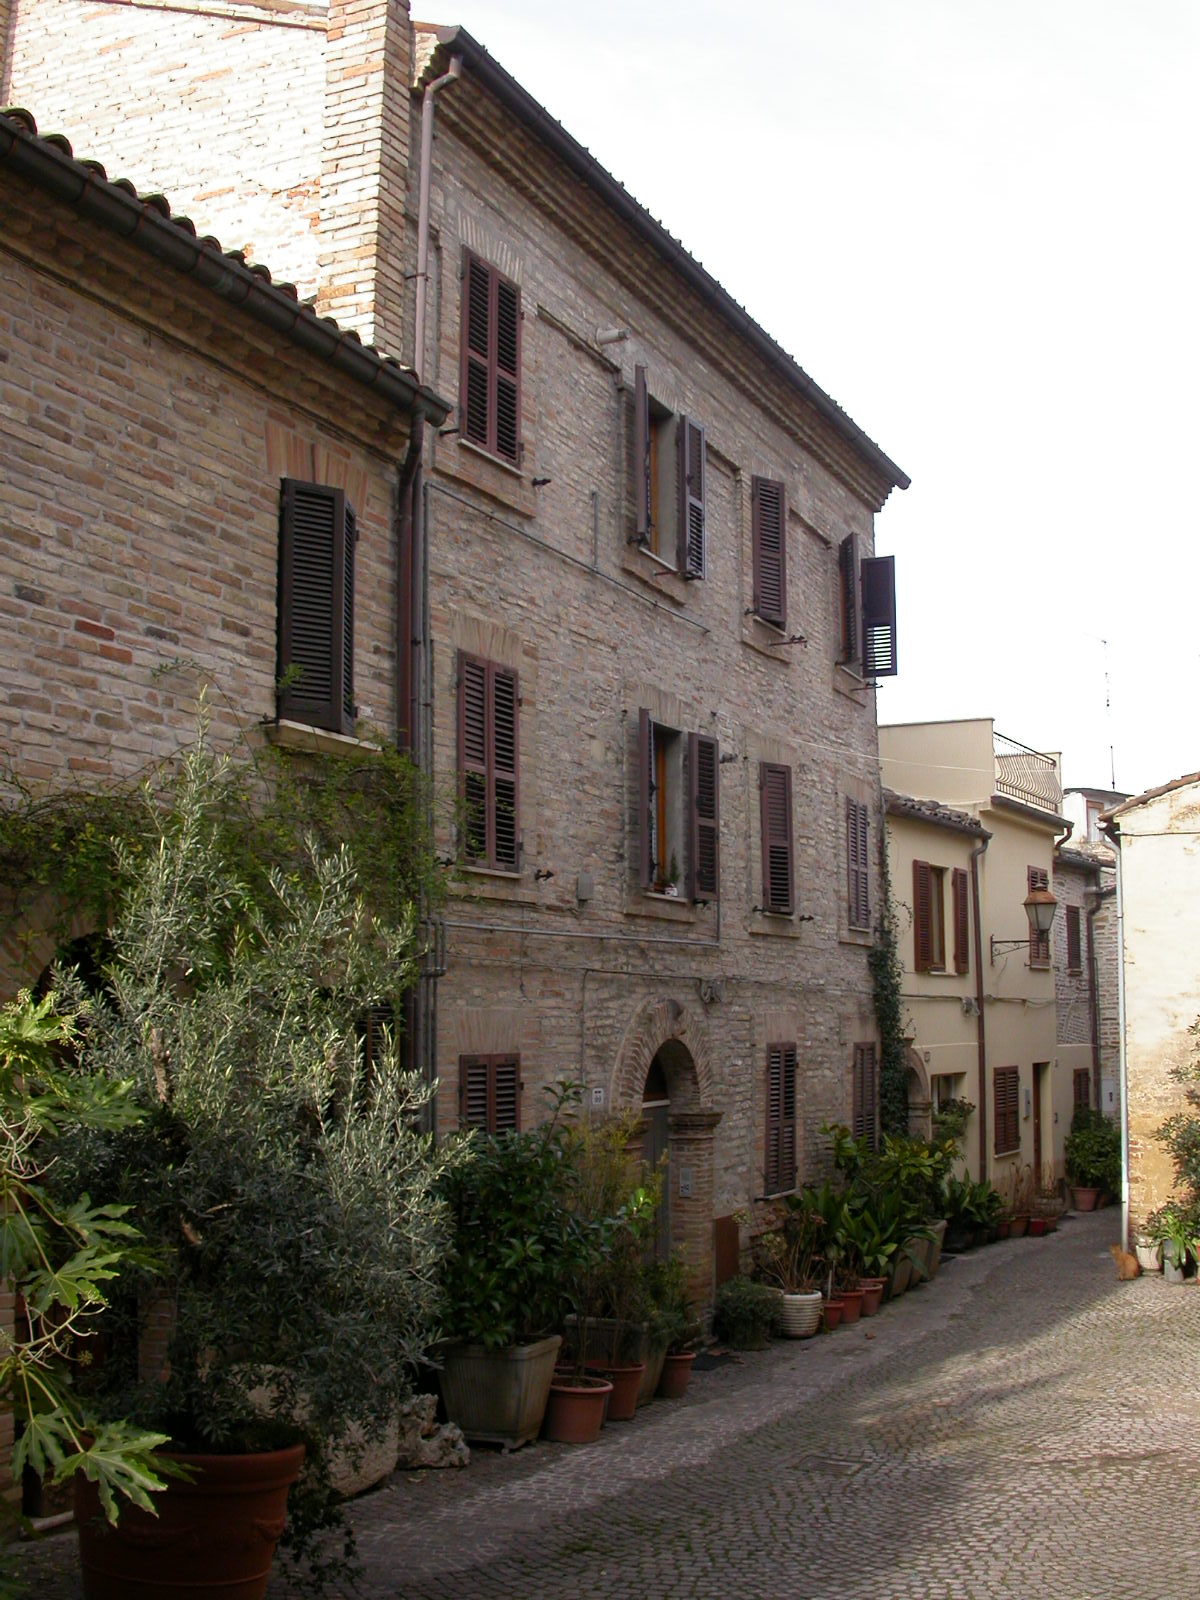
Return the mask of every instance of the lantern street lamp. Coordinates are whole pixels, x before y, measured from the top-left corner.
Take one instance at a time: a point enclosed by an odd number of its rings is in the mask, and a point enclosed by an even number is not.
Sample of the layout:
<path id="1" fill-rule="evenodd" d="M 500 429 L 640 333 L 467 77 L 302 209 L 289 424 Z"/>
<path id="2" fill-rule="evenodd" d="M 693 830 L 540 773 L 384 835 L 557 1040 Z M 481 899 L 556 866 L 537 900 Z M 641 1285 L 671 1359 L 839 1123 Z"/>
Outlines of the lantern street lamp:
<path id="1" fill-rule="evenodd" d="M 1049 888 L 1032 888 L 1023 903 L 1029 924 L 1029 933 L 1025 938 L 999 940 L 993 936 L 990 942 L 992 963 L 998 951 L 1011 951 L 1027 945 L 1031 937 L 1048 935 L 1052 927 L 1057 901 Z"/>

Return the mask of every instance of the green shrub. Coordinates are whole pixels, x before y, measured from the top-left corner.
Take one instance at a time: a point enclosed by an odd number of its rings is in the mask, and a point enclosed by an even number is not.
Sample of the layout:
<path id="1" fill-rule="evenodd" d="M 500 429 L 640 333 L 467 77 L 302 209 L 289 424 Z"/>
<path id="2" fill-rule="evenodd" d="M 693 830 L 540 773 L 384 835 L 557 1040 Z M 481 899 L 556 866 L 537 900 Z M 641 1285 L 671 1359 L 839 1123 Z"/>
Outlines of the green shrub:
<path id="1" fill-rule="evenodd" d="M 728 1279 L 717 1291 L 714 1308 L 713 1331 L 718 1339 L 734 1348 L 747 1349 L 763 1349 L 777 1329 L 780 1312 L 780 1294 L 777 1290 L 741 1275 Z"/>
<path id="2" fill-rule="evenodd" d="M 1082 1106 L 1076 1109 L 1064 1149 L 1068 1179 L 1072 1184 L 1106 1190 L 1114 1194 L 1120 1192 L 1121 1167 L 1120 1130 L 1116 1121 L 1087 1106 Z"/>

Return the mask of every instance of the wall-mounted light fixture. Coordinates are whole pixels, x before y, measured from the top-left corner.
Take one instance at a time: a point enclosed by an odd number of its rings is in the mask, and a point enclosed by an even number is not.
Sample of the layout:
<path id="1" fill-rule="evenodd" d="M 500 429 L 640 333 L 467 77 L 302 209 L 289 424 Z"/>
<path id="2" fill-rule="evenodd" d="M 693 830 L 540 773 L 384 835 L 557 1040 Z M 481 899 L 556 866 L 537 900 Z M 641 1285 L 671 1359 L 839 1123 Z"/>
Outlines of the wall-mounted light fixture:
<path id="1" fill-rule="evenodd" d="M 1030 937 L 1049 935 L 1058 902 L 1048 888 L 1035 888 L 1030 890 L 1023 904 L 1029 923 L 1029 932 L 1024 938 L 999 940 L 993 936 L 990 941 L 992 963 L 998 951 L 1012 951 L 1028 945 Z"/>

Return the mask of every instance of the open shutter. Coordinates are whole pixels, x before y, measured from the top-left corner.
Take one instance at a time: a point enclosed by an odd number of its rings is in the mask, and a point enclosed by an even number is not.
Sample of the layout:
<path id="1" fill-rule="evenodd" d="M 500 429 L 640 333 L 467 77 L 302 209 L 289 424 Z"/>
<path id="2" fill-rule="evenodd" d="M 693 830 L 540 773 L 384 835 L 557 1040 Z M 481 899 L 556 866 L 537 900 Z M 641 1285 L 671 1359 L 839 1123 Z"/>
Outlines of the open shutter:
<path id="1" fill-rule="evenodd" d="M 639 880 L 642 887 L 648 889 L 652 887 L 655 873 L 654 804 L 654 758 L 653 725 L 649 712 L 643 708 L 638 712 L 638 812 Z"/>
<path id="2" fill-rule="evenodd" d="M 515 1057 L 501 1057 L 494 1060 L 492 1074 L 492 1112 L 491 1131 L 497 1133 L 520 1130 L 520 1100 L 519 1059 Z"/>
<path id="3" fill-rule="evenodd" d="M 848 915 L 850 927 L 867 929 L 870 925 L 868 842 L 869 811 L 865 805 L 848 798 L 846 810 L 847 843 Z"/>
<path id="4" fill-rule="evenodd" d="M 680 503 L 678 569 L 686 578 L 703 579 L 706 574 L 705 504 L 706 436 L 703 428 L 682 415 L 678 420 L 679 484 Z"/>
<path id="5" fill-rule="evenodd" d="M 840 542 L 838 554 L 840 605 L 841 645 L 840 659 L 847 663 L 855 662 L 858 654 L 858 610 L 856 576 L 857 560 L 855 535 L 849 534 Z"/>
<path id="6" fill-rule="evenodd" d="M 968 874 L 964 869 L 954 868 L 952 876 L 953 912 L 954 924 L 954 963 L 956 974 L 965 974 L 969 969 L 968 883 Z"/>
<path id="7" fill-rule="evenodd" d="M 521 338 L 520 293 L 515 286 L 493 274 L 495 297 L 495 432 L 492 446 L 497 454 L 516 464 L 520 461 L 520 349 Z"/>
<path id="8" fill-rule="evenodd" d="M 856 1044 L 854 1053 L 851 1130 L 855 1139 L 866 1139 L 873 1150 L 876 1144 L 877 1094 L 877 1057 L 875 1044 Z"/>
<path id="9" fill-rule="evenodd" d="M 783 483 L 755 476 L 752 480 L 752 532 L 754 609 L 761 618 L 782 628 L 786 626 L 786 493 Z"/>
<path id="10" fill-rule="evenodd" d="M 860 565 L 862 601 L 863 657 L 864 676 L 874 679 L 897 674 L 897 655 L 894 556 L 864 559 Z"/>
<path id="11" fill-rule="evenodd" d="M 1044 966 L 1049 964 L 1051 952 L 1051 933 L 1039 934 L 1031 929 L 1029 937 L 1029 960 L 1031 965 Z M 1027 868 L 1027 880 L 1028 890 L 1049 888 L 1049 873 L 1044 869 L 1032 865 Z"/>
<path id="12" fill-rule="evenodd" d="M 689 897 L 693 900 L 716 900 L 719 892 L 719 744 L 715 738 L 691 733 L 688 742 L 691 834 L 689 860 L 691 879 Z"/>
<path id="13" fill-rule="evenodd" d="M 651 444 L 649 402 L 646 368 L 638 364 L 635 368 L 635 452 L 634 457 L 636 534 L 641 542 L 648 542 L 652 518 L 651 497 L 652 474 L 651 469 Z"/>
<path id="14" fill-rule="evenodd" d="M 760 787 L 763 893 L 763 909 L 791 915 L 793 909 L 794 893 L 792 847 L 791 770 L 789 766 L 760 762 L 759 777 Z"/>
<path id="15" fill-rule="evenodd" d="M 490 664 L 488 670 L 491 681 L 490 795 L 491 831 L 489 858 L 498 869 L 518 870 L 520 847 L 519 817 L 518 678 L 515 672 Z"/>
<path id="16" fill-rule="evenodd" d="M 1070 971 L 1077 972 L 1082 970 L 1081 934 L 1081 914 L 1079 906 L 1066 906 L 1067 947 L 1067 964 Z"/>
<path id="17" fill-rule="evenodd" d="M 922 861 L 914 861 L 914 928 L 915 970 L 919 972 L 931 970 L 933 957 L 932 944 L 932 888 L 931 869 L 929 863 Z"/>
<path id="18" fill-rule="evenodd" d="M 464 257 L 461 399 L 460 404 L 460 427 L 463 437 L 485 448 L 489 448 L 491 337 L 491 272 L 486 264 L 468 252 Z"/>
<path id="19" fill-rule="evenodd" d="M 460 1056 L 459 1061 L 459 1119 L 462 1126 L 488 1130 L 489 1095 L 489 1063 L 487 1057 Z"/>
<path id="20" fill-rule="evenodd" d="M 341 489 L 287 479 L 282 482 L 279 557 L 278 628 L 278 675 L 283 685 L 278 693 L 279 716 L 337 732 L 350 732 L 354 722 L 353 671 L 354 554 L 356 518 Z"/>
<path id="21" fill-rule="evenodd" d="M 487 701 L 488 697 L 488 663 L 459 651 L 458 664 L 458 726 L 462 856 L 469 861 L 488 861 L 488 800 L 489 750 Z"/>

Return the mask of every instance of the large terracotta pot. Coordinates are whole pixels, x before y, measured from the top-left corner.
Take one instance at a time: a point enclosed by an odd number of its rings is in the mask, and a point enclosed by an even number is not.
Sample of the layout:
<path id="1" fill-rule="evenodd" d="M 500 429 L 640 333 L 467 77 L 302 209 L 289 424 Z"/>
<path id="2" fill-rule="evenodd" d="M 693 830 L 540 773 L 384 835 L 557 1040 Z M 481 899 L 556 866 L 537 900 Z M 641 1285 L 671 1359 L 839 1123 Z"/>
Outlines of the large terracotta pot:
<path id="1" fill-rule="evenodd" d="M 586 1364 L 589 1370 L 606 1379 L 612 1385 L 612 1392 L 609 1398 L 606 1421 L 632 1420 L 637 1409 L 640 1390 L 646 1368 L 645 1362 L 614 1364 L 600 1361 L 594 1362 L 590 1361 Z"/>
<path id="2" fill-rule="evenodd" d="M 1075 1208 L 1081 1212 L 1096 1210 L 1100 1192 L 1099 1188 L 1095 1187 L 1075 1185 L 1073 1189 Z"/>
<path id="3" fill-rule="evenodd" d="M 847 1325 L 858 1321 L 862 1311 L 863 1292 L 861 1288 L 851 1289 L 844 1289 L 840 1292 L 843 1303 L 843 1320 Z"/>
<path id="4" fill-rule="evenodd" d="M 542 1423 L 561 1337 L 556 1334 L 535 1342 L 493 1350 L 480 1345 L 462 1344 L 447 1346 L 442 1352 L 441 1390 L 447 1414 L 468 1439 L 499 1444 L 511 1449 L 537 1437 Z"/>
<path id="5" fill-rule="evenodd" d="M 880 1308 L 887 1280 L 883 1278 L 865 1278 L 860 1281 L 863 1293 L 862 1310 L 862 1316 L 874 1316 Z"/>
<path id="6" fill-rule="evenodd" d="M 1028 1228 L 1028 1236 L 1033 1237 L 1040 1237 L 1044 1235 L 1046 1231 L 1046 1217 L 1039 1215 L 1031 1215 L 1029 1219 Z"/>
<path id="7" fill-rule="evenodd" d="M 665 1354 L 661 1377 L 656 1391 L 660 1398 L 671 1399 L 683 1398 L 689 1383 L 696 1352 L 678 1352 Z"/>
<path id="8" fill-rule="evenodd" d="M 167 1489 L 153 1498 L 158 1516 L 124 1505 L 116 1529 L 104 1520 L 96 1487 L 78 1473 L 73 1484 L 85 1600 L 195 1600 L 209 1594 L 224 1600 L 260 1600 L 265 1593 L 275 1548 L 285 1526 L 287 1493 L 302 1468 L 305 1447 L 298 1445 L 280 1451 L 236 1456 L 197 1455 L 169 1452 L 172 1459 L 196 1472 L 194 1481 L 171 1480 Z"/>
<path id="9" fill-rule="evenodd" d="M 550 1389 L 542 1431 L 542 1436 L 551 1441 L 577 1444 L 594 1442 L 599 1436 L 613 1387 L 608 1380 L 596 1377 L 574 1376 L 560 1372 L 555 1374 Z"/>
<path id="10" fill-rule="evenodd" d="M 1029 1226 L 1030 1218 L 1026 1212 L 1025 1214 L 1015 1214 L 1011 1220 L 1011 1237 L 1016 1238 L 1026 1235 Z"/>
<path id="11" fill-rule="evenodd" d="M 843 1321 L 844 1307 L 844 1302 L 841 1296 L 826 1298 L 823 1308 L 823 1320 L 825 1328 L 829 1331 L 833 1330 Z"/>

